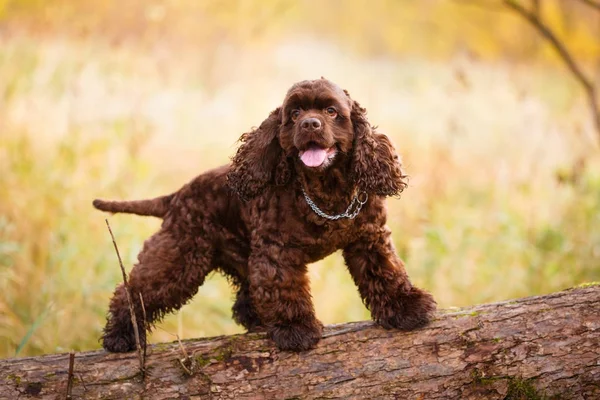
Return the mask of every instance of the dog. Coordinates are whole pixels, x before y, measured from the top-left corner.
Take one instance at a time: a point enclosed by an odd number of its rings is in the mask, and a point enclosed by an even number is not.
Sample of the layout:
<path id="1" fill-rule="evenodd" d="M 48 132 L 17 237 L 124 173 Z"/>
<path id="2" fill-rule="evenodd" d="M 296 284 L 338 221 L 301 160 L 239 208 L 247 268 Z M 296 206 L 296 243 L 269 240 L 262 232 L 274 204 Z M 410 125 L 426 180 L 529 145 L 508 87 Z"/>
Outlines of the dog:
<path id="1" fill-rule="evenodd" d="M 303 351 L 315 347 L 322 335 L 322 325 L 316 317 L 310 293 L 307 265 L 341 249 L 346 265 L 373 320 L 385 328 L 412 330 L 426 325 L 434 314 L 436 303 L 431 294 L 412 285 L 394 248 L 386 222 L 385 197 L 398 195 L 407 187 L 407 179 L 398 156 L 388 137 L 380 133 L 368 122 L 365 109 L 336 84 L 322 78 L 296 83 L 289 89 L 281 106 L 272 111 L 260 126 L 241 136 L 239 148 L 229 164 L 201 174 L 175 193 L 148 200 L 132 201 L 93 201 L 97 209 L 114 213 L 128 213 L 163 218 L 161 229 L 146 241 L 128 280 L 138 321 L 142 320 L 138 293 L 143 297 L 147 322 L 151 325 L 188 302 L 211 271 L 218 270 L 226 275 L 237 289 L 232 318 L 250 331 L 265 330 L 280 350 Z M 103 347 L 110 352 L 128 352 L 136 347 L 124 286 L 120 284 L 111 299 L 107 321 L 102 338 Z M 141 340 L 145 343 L 147 331 L 140 321 Z"/>

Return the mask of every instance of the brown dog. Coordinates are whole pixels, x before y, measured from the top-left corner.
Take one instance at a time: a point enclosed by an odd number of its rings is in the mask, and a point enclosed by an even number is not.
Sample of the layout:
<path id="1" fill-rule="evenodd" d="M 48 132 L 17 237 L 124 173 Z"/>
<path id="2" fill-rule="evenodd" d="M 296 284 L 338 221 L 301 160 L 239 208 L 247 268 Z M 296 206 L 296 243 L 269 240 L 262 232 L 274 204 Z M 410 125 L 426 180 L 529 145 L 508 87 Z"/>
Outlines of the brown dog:
<path id="1" fill-rule="evenodd" d="M 249 330 L 264 327 L 280 349 L 299 351 L 313 348 L 321 337 L 322 325 L 316 318 L 310 294 L 306 266 L 340 249 L 365 305 L 370 309 L 373 319 L 384 327 L 411 330 L 425 325 L 432 317 L 436 303 L 430 294 L 412 285 L 394 249 L 386 223 L 385 196 L 398 195 L 406 186 L 406 177 L 391 142 L 385 135 L 376 132 L 366 119 L 366 111 L 344 91 L 326 79 L 298 82 L 289 90 L 281 107 L 271 112 L 258 128 L 242 135 L 241 144 L 231 164 L 202 174 L 173 194 L 150 200 L 114 202 L 95 200 L 93 205 L 100 210 L 163 217 L 162 229 L 146 241 L 130 276 L 129 283 L 135 300 L 143 294 L 148 322 L 153 323 L 169 312 L 179 309 L 195 294 L 209 272 L 218 269 L 231 278 L 238 290 L 233 310 L 233 318 Z M 134 350 L 135 342 L 123 285 L 116 289 L 110 304 L 108 321 L 103 336 L 103 347 L 109 351 L 122 352 Z"/>

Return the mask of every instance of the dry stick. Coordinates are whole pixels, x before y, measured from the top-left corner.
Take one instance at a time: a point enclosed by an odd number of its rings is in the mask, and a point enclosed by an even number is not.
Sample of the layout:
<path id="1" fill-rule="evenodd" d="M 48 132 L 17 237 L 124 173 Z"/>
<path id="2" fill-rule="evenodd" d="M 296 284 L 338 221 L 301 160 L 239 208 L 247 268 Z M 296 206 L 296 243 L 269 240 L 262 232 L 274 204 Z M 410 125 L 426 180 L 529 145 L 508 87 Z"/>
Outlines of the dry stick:
<path id="1" fill-rule="evenodd" d="M 126 274 L 119 251 L 112 231 L 107 218 L 105 221 L 112 239 L 113 244 L 116 252 L 121 270 L 124 283 L 124 288 L 126 293 L 131 319 L 133 326 L 137 349 L 140 369 L 143 378 L 145 377 L 145 373 L 144 362 L 142 351 L 140 343 L 140 338 L 135 311 L 134 310 L 133 303 L 130 292 L 128 287 L 128 283 Z"/>
<path id="2" fill-rule="evenodd" d="M 162 330 L 168 334 L 169 334 L 176 337 L 180 348 L 184 356 L 184 359 L 178 359 L 179 362 L 182 367 L 187 374 L 191 376 L 193 374 L 191 370 L 188 369 L 184 363 L 191 360 L 185 348 L 182 343 L 178 334 L 174 334 L 165 330 L 165 329 L 158 327 Z"/>
<path id="3" fill-rule="evenodd" d="M 86 390 L 86 393 L 88 389 L 87 388 L 83 379 L 83 377 L 81 373 L 78 373 L 79 378 L 83 386 L 85 392 Z"/>
<path id="4" fill-rule="evenodd" d="M 190 359 L 181 342 L 179 339 L 179 337 L 177 337 L 179 342 L 180 347 L 183 353 L 185 358 L 183 359 L 178 359 L 179 362 L 181 366 L 188 375 L 193 375 L 192 371 L 186 367 L 185 362 L 188 362 Z"/>
<path id="5" fill-rule="evenodd" d="M 177 339 L 181 350 L 186 360 L 190 358 L 181 341 L 179 335 L 175 334 L 175 335 Z"/>
<path id="6" fill-rule="evenodd" d="M 139 296 L 142 310 L 143 322 L 144 329 L 147 331 L 148 329 L 148 325 L 146 312 L 145 305 L 142 294 L 138 292 Z M 144 370 L 145 368 L 145 364 L 147 352 L 147 340 L 144 341 L 143 350 L 143 360 Z"/>
<path id="7" fill-rule="evenodd" d="M 69 400 L 72 398 L 71 396 L 73 384 L 73 378 L 74 362 L 75 354 L 72 350 L 69 354 L 69 363 L 68 378 L 66 395 L 66 399 Z"/>
<path id="8" fill-rule="evenodd" d="M 565 46 L 554 34 L 537 16 L 526 9 L 515 0 L 503 0 L 504 4 L 526 20 L 537 29 L 542 36 L 550 42 L 568 68 L 583 87 L 587 96 L 594 121 L 596 130 L 600 141 L 600 110 L 598 107 L 598 98 L 597 93 L 593 84 L 585 75 L 580 67 L 575 61 Z"/>

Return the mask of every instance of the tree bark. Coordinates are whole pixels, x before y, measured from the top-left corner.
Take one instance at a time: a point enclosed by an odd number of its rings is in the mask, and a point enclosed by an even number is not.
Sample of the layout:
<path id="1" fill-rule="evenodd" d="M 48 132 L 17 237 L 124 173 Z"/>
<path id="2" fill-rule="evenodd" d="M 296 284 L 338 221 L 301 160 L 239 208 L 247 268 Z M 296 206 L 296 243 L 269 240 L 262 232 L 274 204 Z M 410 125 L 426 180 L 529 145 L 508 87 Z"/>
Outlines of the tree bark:
<path id="1" fill-rule="evenodd" d="M 163 399 L 174 398 L 197 399 L 331 399 L 335 398 L 398 399 L 600 399 L 600 285 L 591 285 L 549 295 L 455 310 L 442 310 L 428 327 L 412 332 L 385 330 L 368 321 L 329 326 L 316 349 L 301 354 L 278 351 L 263 333 L 258 333 L 184 341 L 182 347 L 176 343 L 149 346 L 145 379 L 140 372 L 136 353 L 112 354 L 101 351 L 76 353 L 71 374 L 69 370 L 69 354 L 0 360 L 0 399 L 40 398 L 45 399 L 117 399 L 134 398 Z"/>

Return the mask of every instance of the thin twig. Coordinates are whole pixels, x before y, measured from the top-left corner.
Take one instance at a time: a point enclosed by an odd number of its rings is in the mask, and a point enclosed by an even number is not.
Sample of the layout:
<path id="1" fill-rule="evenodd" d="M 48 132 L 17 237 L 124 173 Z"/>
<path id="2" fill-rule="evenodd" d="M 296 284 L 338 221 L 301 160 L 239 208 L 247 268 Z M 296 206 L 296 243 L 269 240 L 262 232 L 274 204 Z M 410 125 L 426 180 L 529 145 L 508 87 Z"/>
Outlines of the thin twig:
<path id="1" fill-rule="evenodd" d="M 547 25 L 546 25 L 533 13 L 529 11 L 521 5 L 516 0 L 503 0 L 504 4 L 526 20 L 549 42 L 572 73 L 576 79 L 584 88 L 595 125 L 595 128 L 600 140 L 600 112 L 598 104 L 598 97 L 595 88 L 590 79 L 587 78 L 581 68 L 575 61 L 564 44 L 560 41 Z"/>
<path id="2" fill-rule="evenodd" d="M 187 359 L 178 359 L 179 362 L 181 366 L 184 370 L 189 376 L 193 375 L 192 371 L 188 368 L 186 367 L 185 362 L 189 360 L 189 358 L 185 358 Z"/>
<path id="3" fill-rule="evenodd" d="M 177 340 L 180 348 L 185 358 L 189 358 L 189 356 L 183 345 L 179 336 L 179 335 L 168 331 L 161 327 L 159 327 L 157 328 L 168 334 L 172 336 L 176 337 Z"/>
<path id="4" fill-rule="evenodd" d="M 180 348 L 183 354 L 186 359 L 189 359 L 189 356 L 182 343 L 180 339 L 179 335 L 176 335 L 179 345 Z"/>
<path id="5" fill-rule="evenodd" d="M 87 388 L 83 379 L 83 377 L 81 373 L 78 373 L 79 378 L 83 386 L 85 392 L 86 390 L 86 393 L 88 389 Z"/>
<path id="6" fill-rule="evenodd" d="M 148 325 L 146 312 L 145 305 L 142 294 L 138 292 L 139 296 L 142 310 L 143 321 L 143 325 L 146 332 L 148 329 Z M 143 364 L 145 370 L 145 366 L 147 351 L 147 340 L 145 340 L 143 346 Z"/>
<path id="7" fill-rule="evenodd" d="M 129 289 L 128 284 L 127 277 L 119 251 L 111 228 L 108 219 L 105 219 L 105 221 L 112 239 L 113 244 L 116 252 L 121 270 L 124 284 L 124 288 L 127 297 L 131 320 L 133 326 L 136 343 L 137 348 L 140 371 L 143 377 L 145 377 L 144 361 L 143 356 L 142 350 L 140 342 L 140 338 L 136 315 L 134 310 L 133 301 Z"/>
<path id="8" fill-rule="evenodd" d="M 191 363 L 193 366 L 193 361 L 187 352 L 178 334 L 175 334 L 168 331 L 160 327 L 158 328 L 170 335 L 175 336 L 178 342 L 179 346 L 180 349 L 184 357 L 183 359 L 178 359 L 179 362 L 186 373 L 191 376 L 193 374 L 191 370 L 185 365 L 186 362 Z"/>
<path id="9" fill-rule="evenodd" d="M 192 361 L 184 347 L 182 343 L 178 334 L 175 335 L 178 341 L 179 345 L 180 348 L 184 356 L 184 358 L 183 359 L 179 359 L 180 364 L 187 374 L 191 376 L 192 375 L 192 371 L 185 365 L 186 361 L 188 363 L 192 363 Z"/>
<path id="10" fill-rule="evenodd" d="M 69 354 L 69 361 L 68 378 L 66 396 L 66 400 L 70 400 L 72 397 L 73 377 L 74 364 L 75 354 L 72 350 Z"/>

